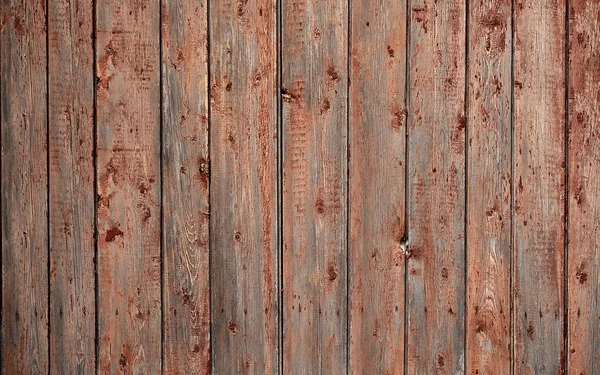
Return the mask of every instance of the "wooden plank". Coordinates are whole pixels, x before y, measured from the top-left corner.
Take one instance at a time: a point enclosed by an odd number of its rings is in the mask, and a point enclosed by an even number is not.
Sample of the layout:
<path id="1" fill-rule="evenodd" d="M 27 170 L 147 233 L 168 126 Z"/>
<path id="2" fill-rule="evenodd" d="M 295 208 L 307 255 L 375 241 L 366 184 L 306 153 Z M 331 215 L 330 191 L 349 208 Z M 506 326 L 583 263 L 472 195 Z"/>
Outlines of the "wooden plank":
<path id="1" fill-rule="evenodd" d="M 94 373 L 95 369 L 95 285 L 94 267 L 95 247 L 94 144 L 94 87 L 93 16 L 92 1 L 48 1 L 49 64 L 48 68 L 49 96 L 49 145 L 50 163 L 49 167 L 50 231 L 50 355 L 50 368 L 52 374 Z"/>
<path id="2" fill-rule="evenodd" d="M 469 6 L 468 74 L 468 111 L 467 130 L 469 136 L 467 202 L 467 339 L 467 374 L 509 374 L 511 369 L 511 182 L 512 167 L 511 162 L 511 109 L 512 11 L 511 2 L 495 0 L 488 2 L 471 2 Z"/>
<path id="3" fill-rule="evenodd" d="M 164 106 L 163 117 L 163 186 L 164 222 L 163 226 L 164 272 L 163 276 L 164 288 L 164 368 L 166 374 L 209 374 L 211 369 L 210 358 L 210 301 L 209 278 L 209 223 L 208 110 L 207 1 L 186 0 L 182 1 L 165 0 L 162 7 L 163 81 L 162 93 Z"/>
<path id="4" fill-rule="evenodd" d="M 277 374 L 279 367 L 279 304 L 278 277 L 279 273 L 277 235 L 278 222 L 277 171 L 277 86 L 276 9 L 274 0 L 253 0 L 234 2 L 227 0 L 215 0 L 210 3 L 209 25 L 210 33 L 210 116 L 211 194 L 210 203 L 211 293 L 213 369 L 216 374 Z"/>
<path id="5" fill-rule="evenodd" d="M 0 20 L 0 113 L 2 158 L 1 173 L 2 285 L 2 374 L 46 374 L 49 368 L 48 347 L 48 291 L 47 152 L 46 11 L 45 2 L 20 0 L 2 1 Z"/>
<path id="6" fill-rule="evenodd" d="M 600 231 L 600 135 L 597 129 L 600 119 L 600 67 L 598 63 L 600 54 L 600 28 L 598 24 L 598 16 L 600 12 L 600 3 L 592 0 L 574 0 L 570 2 L 569 51 L 569 155 L 569 199 L 568 306 L 568 337 L 569 347 L 568 374 L 594 374 L 600 372 L 600 313 L 598 287 L 600 280 L 600 265 L 599 242 L 597 236 Z"/>
<path id="7" fill-rule="evenodd" d="M 513 220 L 514 274 L 515 295 L 514 300 L 514 374 L 560 374 L 565 360 L 563 335 L 564 311 L 563 286 L 564 267 L 565 121 L 565 16 L 566 5 L 564 0 L 528 1 L 516 0 L 514 12 L 514 170 L 514 215 Z"/>
<path id="8" fill-rule="evenodd" d="M 464 372 L 464 360 L 465 240 L 465 117 L 464 106 L 465 84 L 465 40 L 466 14 L 464 1 L 456 0 L 443 2 L 427 0 L 411 1 L 409 73 L 409 133 L 408 137 L 409 157 L 409 180 L 408 291 L 408 373 L 424 374 Z"/>
<path id="9" fill-rule="evenodd" d="M 352 3 L 350 111 L 349 135 L 350 139 L 350 220 L 349 268 L 350 286 L 350 337 L 349 372 L 357 374 L 402 374 L 404 369 L 404 279 L 405 193 L 406 55 L 406 2 L 362 0 Z"/>
<path id="10" fill-rule="evenodd" d="M 97 4 L 97 109 L 98 241 L 99 335 L 99 369 L 100 373 L 157 374 L 161 372 L 161 333 L 160 178 L 160 156 L 159 17 L 159 1 L 152 2 L 100 0 Z"/>
<path id="11" fill-rule="evenodd" d="M 340 374 L 347 370 L 347 217 L 347 171 L 348 1 L 285 0 L 282 4 L 282 57 L 283 143 L 283 244 L 283 287 L 284 373 L 303 374 L 329 373 Z"/>

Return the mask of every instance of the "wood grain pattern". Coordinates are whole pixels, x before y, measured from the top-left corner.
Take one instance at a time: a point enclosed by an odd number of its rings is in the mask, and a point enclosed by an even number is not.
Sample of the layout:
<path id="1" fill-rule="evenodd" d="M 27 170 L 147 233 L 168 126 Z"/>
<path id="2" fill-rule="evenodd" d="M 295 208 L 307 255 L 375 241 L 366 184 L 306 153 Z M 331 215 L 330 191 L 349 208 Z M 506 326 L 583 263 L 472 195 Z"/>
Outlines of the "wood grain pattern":
<path id="1" fill-rule="evenodd" d="M 161 370 L 161 328 L 160 179 L 160 131 L 159 46 L 160 16 L 159 1 L 144 2 L 133 0 L 122 1 L 100 0 L 97 4 L 97 102 L 98 256 L 99 306 L 103 307 L 99 319 L 99 373 L 158 374 Z"/>
<path id="2" fill-rule="evenodd" d="M 49 138 L 50 260 L 50 369 L 52 374 L 92 374 L 95 370 L 95 288 L 94 265 L 95 249 L 94 142 L 94 92 L 93 11 L 91 1 L 74 1 L 59 0 L 48 2 L 48 30 Z"/>
<path id="3" fill-rule="evenodd" d="M 211 257 L 211 300 L 213 360 L 213 371 L 217 374 L 277 374 L 279 367 L 279 318 L 277 218 L 277 108 L 276 8 L 274 0 L 253 0 L 233 2 L 228 0 L 212 0 L 210 4 L 210 101 L 211 209 L 210 231 Z"/>
<path id="4" fill-rule="evenodd" d="M 208 65 L 207 42 L 207 1 L 186 0 L 182 1 L 165 0 L 162 7 L 163 81 L 162 91 L 163 99 L 163 200 L 164 220 L 163 227 L 164 271 L 163 277 L 164 309 L 164 369 L 166 374 L 209 374 L 211 370 L 210 357 L 210 301 L 209 278 L 209 183 L 208 130 Z"/>
<path id="5" fill-rule="evenodd" d="M 45 2 L 22 0 L 5 0 L 0 6 L 0 82 L 1 168 L 1 221 L 2 243 L 2 372 L 8 374 L 47 374 L 49 369 L 48 346 L 48 259 L 47 144 L 46 25 L 46 13 Z"/>
<path id="6" fill-rule="evenodd" d="M 466 374 L 509 374 L 511 369 L 511 177 L 512 170 L 511 160 L 511 64 L 512 56 L 511 25 L 512 9 L 510 1 L 499 0 L 488 2 L 471 2 L 469 7 L 468 74 L 468 126 L 467 245 L 467 364 Z"/>
<path id="7" fill-rule="evenodd" d="M 514 275 L 515 309 L 514 314 L 515 344 L 514 374 L 561 374 L 565 359 L 563 335 L 564 237 L 565 153 L 565 0 L 540 1 L 526 1 L 516 0 L 514 14 L 514 185 Z"/>
<path id="8" fill-rule="evenodd" d="M 600 27 L 599 23 L 600 5 L 599 1 L 583 0 L 570 1 L 569 52 L 569 147 L 568 154 L 569 166 L 569 205 L 568 296 L 568 339 L 569 347 L 568 374 L 594 374 L 600 372 L 600 327 L 599 286 L 600 261 L 598 233 L 600 233 L 600 135 L 597 130 L 600 119 Z"/>
<path id="9" fill-rule="evenodd" d="M 347 368 L 347 199 L 347 168 L 348 2 L 339 0 L 324 2 L 309 0 L 287 0 L 282 2 L 282 48 L 283 154 L 284 179 L 283 184 L 284 251 L 283 255 L 284 373 L 305 374 L 327 373 L 336 374 L 345 373 Z M 311 61 L 304 65 L 298 61 Z"/>
<path id="10" fill-rule="evenodd" d="M 349 267 L 350 289 L 350 333 L 349 372 L 357 374 L 402 374 L 404 370 L 404 283 L 405 189 L 406 59 L 406 2 L 361 0 L 352 2 L 350 114 L 349 134 L 350 140 L 350 219 Z"/>
<path id="11" fill-rule="evenodd" d="M 464 106 L 465 84 L 465 1 L 411 1 L 409 93 L 409 128 L 408 132 L 409 164 L 408 186 L 409 190 L 408 307 L 408 372 L 418 374 L 451 373 L 464 373 L 464 365 L 465 235 L 465 117 Z"/>

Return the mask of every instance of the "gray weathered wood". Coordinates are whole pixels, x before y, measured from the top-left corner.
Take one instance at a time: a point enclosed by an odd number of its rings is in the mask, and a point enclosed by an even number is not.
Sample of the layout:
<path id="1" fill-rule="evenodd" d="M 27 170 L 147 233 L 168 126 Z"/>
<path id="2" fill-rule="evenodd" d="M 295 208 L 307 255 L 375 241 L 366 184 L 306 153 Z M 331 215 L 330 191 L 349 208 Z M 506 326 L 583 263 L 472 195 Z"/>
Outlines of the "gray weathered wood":
<path id="1" fill-rule="evenodd" d="M 99 0 L 97 4 L 97 126 L 98 238 L 99 328 L 99 373 L 158 374 L 161 370 L 161 329 L 160 182 L 160 127 L 159 1 Z"/>
<path id="2" fill-rule="evenodd" d="M 468 153 L 467 220 L 467 355 L 466 374 L 509 374 L 511 367 L 511 149 L 511 62 L 512 58 L 511 39 L 511 2 L 500 0 L 485 2 L 471 2 L 469 6 L 468 75 L 468 119 L 467 123 L 469 139 Z"/>
<path id="3" fill-rule="evenodd" d="M 598 235 L 600 231 L 600 134 L 597 129 L 600 122 L 600 28 L 598 17 L 600 13 L 600 2 L 592 0 L 574 0 L 570 2 L 569 71 L 569 198 L 568 300 L 568 310 L 569 316 L 568 327 L 569 357 L 567 370 L 569 374 L 597 374 L 600 370 L 600 304 L 599 287 L 600 260 Z"/>
<path id="4" fill-rule="evenodd" d="M 211 307 L 212 323 L 213 369 L 215 374 L 275 374 L 279 368 L 279 316 L 277 219 L 277 152 L 276 9 L 274 0 L 252 0 L 236 2 L 225 0 L 212 0 L 210 4 L 209 22 L 210 36 L 210 151 L 211 159 L 210 188 Z"/>
<path id="5" fill-rule="evenodd" d="M 464 373 L 465 335 L 464 318 L 465 280 L 465 119 L 464 106 L 465 82 L 465 33 L 466 21 L 465 2 L 461 0 L 444 1 L 416 0 L 411 2 L 409 78 L 408 146 L 409 150 L 408 201 L 409 214 L 408 257 L 408 372 L 419 374 L 450 373 Z"/>
<path id="6" fill-rule="evenodd" d="M 282 96 L 283 104 L 283 235 L 284 249 L 283 255 L 284 373 L 305 374 L 327 373 L 338 374 L 345 373 L 347 366 L 347 338 L 347 168 L 348 2 L 340 0 L 323 2 L 310 0 L 287 0 L 282 2 Z"/>
<path id="7" fill-rule="evenodd" d="M 47 149 L 46 23 L 46 5 L 44 1 L 6 0 L 1 3 L 0 26 L 0 86 L 1 164 L 1 206 L 2 258 L 2 374 L 47 374 L 49 365 L 48 350 L 48 298 Z"/>
<path id="8" fill-rule="evenodd" d="M 402 374 L 404 370 L 404 310 L 405 296 L 404 273 L 405 261 L 403 243 L 405 232 L 405 166 L 406 100 L 406 1 L 386 1 L 360 0 L 352 2 L 350 114 L 349 134 L 350 140 L 350 207 L 349 277 L 350 281 L 350 333 L 349 372 L 356 374 Z"/>
<path id="9" fill-rule="evenodd" d="M 163 194 L 164 221 L 163 226 L 164 272 L 163 276 L 164 310 L 164 371 L 168 374 L 209 374 L 211 369 L 210 358 L 209 226 L 208 112 L 207 7 L 206 1 L 187 0 L 183 1 L 165 0 L 162 8 L 163 78 Z"/>
<path id="10" fill-rule="evenodd" d="M 514 232 L 514 370 L 515 374 L 561 374 L 565 363 L 563 317 L 564 304 L 563 293 L 564 262 L 565 152 L 565 17 L 566 5 L 564 0 L 543 0 L 527 1 L 519 0 L 515 2 L 514 17 L 514 166 L 514 215 L 513 220 Z"/>
<path id="11" fill-rule="evenodd" d="M 93 14 L 92 1 L 75 1 L 58 0 L 48 2 L 48 24 L 49 42 L 48 46 L 49 141 L 50 253 L 50 368 L 52 374 L 92 374 L 95 370 L 95 286 L 94 267 L 95 245 L 94 148 L 94 93 Z"/>

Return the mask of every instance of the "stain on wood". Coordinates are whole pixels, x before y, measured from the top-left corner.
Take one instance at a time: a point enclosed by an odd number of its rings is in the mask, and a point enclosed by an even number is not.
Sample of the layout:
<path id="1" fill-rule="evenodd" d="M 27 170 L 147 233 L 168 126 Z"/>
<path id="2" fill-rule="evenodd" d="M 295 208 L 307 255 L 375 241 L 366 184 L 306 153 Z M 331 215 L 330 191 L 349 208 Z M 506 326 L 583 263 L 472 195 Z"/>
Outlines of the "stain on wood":
<path id="1" fill-rule="evenodd" d="M 349 372 L 357 374 L 402 374 L 404 370 L 404 314 L 405 292 L 404 280 L 405 258 L 405 197 L 406 77 L 406 1 L 381 3 L 365 0 L 353 2 L 351 18 L 350 107 L 349 141 L 350 231 L 349 253 L 350 301 L 350 333 Z"/>
<path id="2" fill-rule="evenodd" d="M 568 211 L 569 217 L 568 236 L 569 242 L 568 265 L 568 374 L 593 374 L 599 371 L 600 356 L 599 289 L 600 254 L 598 252 L 599 243 L 596 235 L 600 232 L 600 197 L 598 193 L 600 185 L 600 135 L 597 129 L 600 119 L 600 50 L 600 30 L 597 17 L 600 13 L 600 3 L 588 0 L 577 0 L 569 2 L 569 66 L 568 107 L 569 141 L 568 146 L 569 200 Z"/>
<path id="3" fill-rule="evenodd" d="M 347 352 L 347 177 L 348 21 L 348 3 L 344 1 L 323 2 L 308 0 L 282 1 L 282 48 L 283 206 L 283 351 L 283 372 L 298 374 L 328 373 L 337 374 L 347 372 Z"/>
<path id="4" fill-rule="evenodd" d="M 0 78 L 1 180 L 2 286 L 2 330 L 1 335 L 2 351 L 1 360 L 3 374 L 47 374 L 49 369 L 48 344 L 48 271 L 48 229 L 47 214 L 48 210 L 47 187 L 48 179 L 47 150 L 47 96 L 46 73 L 47 69 L 46 30 L 46 2 L 7 0 L 0 5 Z"/>
<path id="5" fill-rule="evenodd" d="M 564 351 L 564 284 L 565 160 L 565 0 L 515 2 L 514 21 L 514 148 L 513 160 L 514 182 L 514 237 L 514 373 L 519 374 L 541 373 L 548 374 L 562 374 L 566 357 Z"/>
<path id="6" fill-rule="evenodd" d="M 277 90 L 276 5 L 273 0 L 256 0 L 240 1 L 216 0 L 210 2 L 209 24 L 210 34 L 210 177 L 211 312 L 212 321 L 213 371 L 218 374 L 277 374 L 280 366 L 279 345 L 279 276 L 277 233 L 278 224 L 277 167 Z"/>
<path id="7" fill-rule="evenodd" d="M 163 147 L 163 247 L 164 357 L 164 372 L 168 374 L 211 374 L 210 352 L 209 223 L 208 92 L 207 1 L 168 1 L 162 3 L 162 47 Z"/>
<path id="8" fill-rule="evenodd" d="M 102 0 L 97 2 L 97 37 L 96 41 L 97 59 L 97 149 L 98 275 L 98 304 L 102 310 L 98 317 L 99 373 L 156 374 L 161 372 L 161 257 L 160 240 L 161 236 L 160 113 L 160 38 L 160 10 L 158 1 L 147 2 Z"/>
<path id="9" fill-rule="evenodd" d="M 489 2 L 471 2 L 469 9 L 468 69 L 467 130 L 468 135 L 467 186 L 467 299 L 466 374 L 509 374 L 511 369 L 511 237 L 512 204 L 511 185 L 512 177 L 511 152 L 512 119 L 511 114 L 512 10 L 510 2 L 501 0 Z"/>
<path id="10" fill-rule="evenodd" d="M 95 370 L 95 273 L 94 259 L 95 255 L 94 136 L 94 86 L 93 13 L 92 2 L 78 1 L 72 2 L 61 0 L 48 2 L 48 76 L 49 106 L 48 116 L 49 168 L 50 322 L 50 373 L 55 374 L 92 374 Z"/>

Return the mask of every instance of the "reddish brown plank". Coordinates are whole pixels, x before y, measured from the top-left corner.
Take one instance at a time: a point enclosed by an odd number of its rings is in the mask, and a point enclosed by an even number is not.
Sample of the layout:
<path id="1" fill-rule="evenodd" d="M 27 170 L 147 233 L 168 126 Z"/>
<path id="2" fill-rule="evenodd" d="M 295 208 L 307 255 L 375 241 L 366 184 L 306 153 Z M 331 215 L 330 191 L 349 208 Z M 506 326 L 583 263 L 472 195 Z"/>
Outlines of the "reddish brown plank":
<path id="1" fill-rule="evenodd" d="M 516 0 L 514 12 L 514 170 L 514 239 L 514 351 L 514 374 L 560 374 L 565 360 L 563 333 L 564 240 L 565 148 L 565 19 L 566 4 L 564 0 L 539 1 Z"/>
<path id="2" fill-rule="evenodd" d="M 95 370 L 95 287 L 94 266 L 95 246 L 94 233 L 95 229 L 94 164 L 94 91 L 93 16 L 92 1 L 74 1 L 58 0 L 48 2 L 48 23 L 49 43 L 48 47 L 49 121 L 50 184 L 49 188 L 50 206 L 50 318 L 50 368 L 52 374 L 92 374 Z"/>
<path id="3" fill-rule="evenodd" d="M 467 203 L 467 343 L 467 374 L 509 374 L 511 369 L 511 229 L 511 71 L 512 52 L 511 48 L 512 10 L 511 1 L 495 0 L 488 2 L 471 2 L 469 7 L 468 74 L 468 133 L 469 137 Z"/>
<path id="4" fill-rule="evenodd" d="M 213 0 L 210 4 L 209 24 L 210 34 L 210 153 L 212 162 L 210 178 L 211 190 L 210 199 L 211 297 L 213 369 L 216 374 L 275 374 L 279 368 L 279 316 L 277 218 L 277 86 L 276 9 L 274 0 L 252 0 L 236 2 L 225 0 Z"/>
<path id="5" fill-rule="evenodd" d="M 161 372 L 160 211 L 160 158 L 159 19 L 159 2 L 99 0 L 97 4 L 97 126 L 98 238 L 99 369 L 99 373 L 156 374 Z"/>
<path id="6" fill-rule="evenodd" d="M 408 202 L 409 207 L 408 264 L 408 372 L 418 374 L 449 373 L 463 373 L 465 368 L 464 359 L 465 241 L 465 115 L 464 111 L 466 15 L 465 2 L 460 0 L 446 1 L 411 1 L 409 73 L 409 117 L 408 144 L 409 149 Z"/>
<path id="7" fill-rule="evenodd" d="M 599 305 L 600 261 L 598 233 L 600 233 L 600 134 L 597 129 L 600 119 L 600 27 L 597 19 L 600 14 L 600 2 L 591 0 L 572 0 L 570 4 L 569 67 L 569 195 L 568 310 L 568 335 L 569 349 L 568 374 L 594 374 L 600 372 L 600 310 Z"/>
<path id="8" fill-rule="evenodd" d="M 282 2 L 282 48 L 283 150 L 283 244 L 283 277 L 284 373 L 305 374 L 327 373 L 336 374 L 346 373 L 347 365 L 347 203 L 347 166 L 348 2 L 340 0 L 323 2 L 310 0 L 287 0 Z"/>
<path id="9" fill-rule="evenodd" d="M 0 116 L 2 157 L 1 164 L 2 293 L 2 374 L 47 374 L 49 369 L 48 346 L 48 289 L 47 156 L 46 11 L 45 2 L 21 0 L 5 0 L 0 6 Z"/>
<path id="10" fill-rule="evenodd" d="M 163 79 L 163 205 L 164 213 L 163 234 L 164 262 L 163 287 L 164 299 L 164 369 L 166 374 L 210 374 L 210 356 L 209 228 L 208 113 L 207 1 L 182 1 L 164 0 L 162 9 Z"/>
<path id="11" fill-rule="evenodd" d="M 404 370 L 404 251 L 402 242 L 405 235 L 405 129 L 406 112 L 405 105 L 406 79 L 406 1 L 385 1 L 361 0 L 352 2 L 350 114 L 349 134 L 350 140 L 350 219 L 349 267 L 350 289 L 350 337 L 349 372 L 357 374 L 402 374 Z"/>

